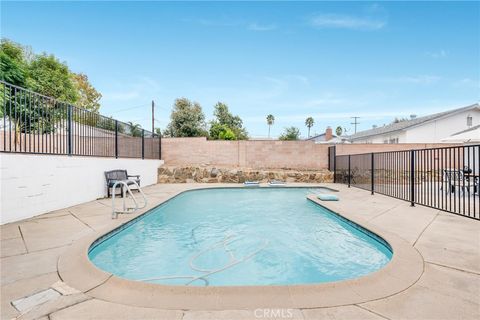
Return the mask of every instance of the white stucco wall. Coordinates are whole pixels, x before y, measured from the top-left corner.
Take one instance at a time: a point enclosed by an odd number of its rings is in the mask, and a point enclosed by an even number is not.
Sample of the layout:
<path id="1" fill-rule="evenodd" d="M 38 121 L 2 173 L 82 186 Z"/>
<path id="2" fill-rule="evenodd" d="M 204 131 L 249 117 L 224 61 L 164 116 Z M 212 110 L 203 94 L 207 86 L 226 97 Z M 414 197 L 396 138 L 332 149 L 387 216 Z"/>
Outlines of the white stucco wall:
<path id="1" fill-rule="evenodd" d="M 366 137 L 363 139 L 356 140 L 355 143 L 385 143 L 385 141 L 389 141 L 393 139 L 398 139 L 398 143 L 408 143 L 405 132 L 394 132 L 382 135 L 377 135 L 369 137 Z"/>
<path id="2" fill-rule="evenodd" d="M 129 174 L 140 174 L 142 187 L 157 183 L 157 169 L 163 164 L 162 160 L 121 159 L 89 157 L 77 157 L 46 155 L 33 155 L 0 153 L 0 223 L 2 224 L 27 218 L 101 198 L 106 195 L 104 171 L 119 169 L 127 169 Z"/>

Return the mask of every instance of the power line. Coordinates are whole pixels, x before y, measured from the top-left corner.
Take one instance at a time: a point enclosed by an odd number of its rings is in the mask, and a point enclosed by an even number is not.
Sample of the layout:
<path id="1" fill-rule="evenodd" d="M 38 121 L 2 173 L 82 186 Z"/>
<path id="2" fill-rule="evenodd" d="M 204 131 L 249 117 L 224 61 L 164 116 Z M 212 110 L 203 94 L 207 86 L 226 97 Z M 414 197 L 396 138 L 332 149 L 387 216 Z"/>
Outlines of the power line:
<path id="1" fill-rule="evenodd" d="M 360 124 L 357 120 L 357 119 L 361 118 L 358 116 L 354 116 L 350 118 L 355 119 L 353 120 L 355 121 L 350 123 L 354 125 L 354 131 L 355 135 L 357 132 L 357 125 Z"/>
<path id="2" fill-rule="evenodd" d="M 115 112 L 111 112 L 111 114 L 113 114 L 126 111 L 140 108 L 148 106 L 148 104 L 144 104 L 142 105 L 141 105 L 133 107 L 126 108 L 114 111 Z"/>

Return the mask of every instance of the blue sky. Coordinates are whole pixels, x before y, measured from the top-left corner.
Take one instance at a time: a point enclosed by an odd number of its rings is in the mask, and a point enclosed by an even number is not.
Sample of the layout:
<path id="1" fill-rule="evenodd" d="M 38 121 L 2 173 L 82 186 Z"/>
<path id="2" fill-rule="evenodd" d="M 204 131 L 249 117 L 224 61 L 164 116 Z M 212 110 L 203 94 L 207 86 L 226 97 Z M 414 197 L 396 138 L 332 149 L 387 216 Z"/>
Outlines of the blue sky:
<path id="1" fill-rule="evenodd" d="M 133 120 L 150 130 L 150 100 L 155 100 L 157 107 L 156 126 L 166 127 L 174 98 L 185 97 L 200 102 L 208 119 L 212 117 L 213 106 L 218 100 L 227 103 L 234 114 L 240 114 L 251 136 L 267 136 L 265 116 L 271 113 L 277 118 L 271 134 L 279 135 L 285 126 L 296 125 L 306 136 L 305 117 L 312 116 L 316 120 L 312 132 L 322 133 L 327 126 L 342 126 L 352 133 L 351 116 L 360 116 L 359 131 L 390 122 L 396 116 L 422 115 L 475 103 L 480 100 L 480 6 L 479 2 L 191 2 L 1 2 L 1 36 L 31 46 L 34 51 L 53 53 L 68 64 L 73 71 L 86 73 L 96 88 L 103 94 L 101 113 L 126 121 Z"/>

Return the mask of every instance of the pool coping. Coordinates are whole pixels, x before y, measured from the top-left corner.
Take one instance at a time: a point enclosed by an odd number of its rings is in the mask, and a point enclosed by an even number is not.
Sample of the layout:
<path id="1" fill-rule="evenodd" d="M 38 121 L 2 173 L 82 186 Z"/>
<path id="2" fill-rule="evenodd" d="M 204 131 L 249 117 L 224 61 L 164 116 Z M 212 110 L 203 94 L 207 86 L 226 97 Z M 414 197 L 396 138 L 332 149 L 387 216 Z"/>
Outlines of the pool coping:
<path id="1" fill-rule="evenodd" d="M 351 217 L 348 213 L 338 209 L 332 210 L 327 202 L 322 202 L 311 194 L 307 199 L 383 238 L 391 246 L 393 253 L 392 260 L 384 267 L 370 274 L 355 279 L 315 284 L 267 286 L 217 286 L 205 287 L 162 285 L 124 279 L 99 269 L 88 258 L 89 247 L 101 237 L 141 216 L 152 209 L 163 204 L 185 192 L 216 188 L 239 188 L 239 184 L 230 186 L 205 186 L 183 190 L 171 195 L 168 199 L 148 206 L 136 214 L 129 216 L 123 223 L 105 228 L 75 242 L 70 249 L 59 257 L 57 269 L 59 275 L 64 282 L 94 298 L 132 306 L 168 309 L 211 310 L 267 308 L 309 308 L 330 307 L 362 303 L 387 297 L 405 290 L 415 283 L 424 272 L 424 261 L 420 253 L 405 240 L 381 228 L 371 225 L 366 221 Z M 319 187 L 333 189 L 320 184 L 305 186 L 311 188 Z M 301 185 L 281 186 L 280 188 L 301 187 Z"/>

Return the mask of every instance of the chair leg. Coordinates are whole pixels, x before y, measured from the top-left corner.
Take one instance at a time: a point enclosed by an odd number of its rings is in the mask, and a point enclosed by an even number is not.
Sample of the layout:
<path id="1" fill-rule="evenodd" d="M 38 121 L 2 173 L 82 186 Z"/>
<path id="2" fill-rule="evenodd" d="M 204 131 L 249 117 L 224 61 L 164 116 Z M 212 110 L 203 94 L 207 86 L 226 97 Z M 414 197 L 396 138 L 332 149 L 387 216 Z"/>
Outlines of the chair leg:
<path id="1" fill-rule="evenodd" d="M 110 187 L 107 186 L 107 198 L 110 198 Z"/>

